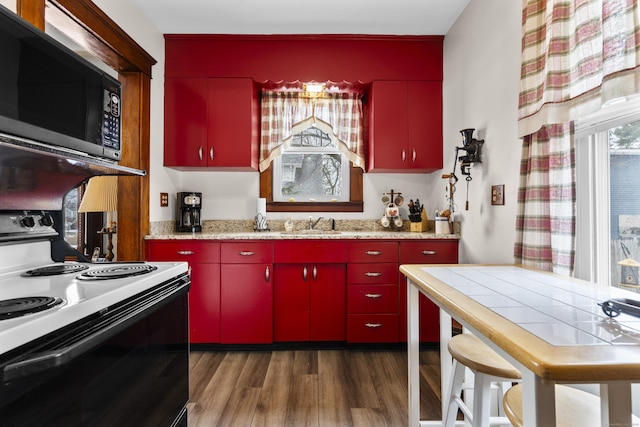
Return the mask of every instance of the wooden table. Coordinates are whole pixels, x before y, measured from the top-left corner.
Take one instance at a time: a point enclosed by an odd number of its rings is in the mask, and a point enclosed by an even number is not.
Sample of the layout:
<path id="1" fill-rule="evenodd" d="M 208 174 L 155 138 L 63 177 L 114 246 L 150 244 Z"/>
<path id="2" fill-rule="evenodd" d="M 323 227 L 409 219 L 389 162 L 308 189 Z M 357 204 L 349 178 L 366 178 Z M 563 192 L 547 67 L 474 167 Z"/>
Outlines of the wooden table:
<path id="1" fill-rule="evenodd" d="M 447 351 L 447 343 L 451 336 L 451 317 L 455 319 L 517 367 L 523 375 L 523 410 L 525 426 L 555 426 L 555 401 L 554 384 L 600 384 L 602 426 L 631 426 L 631 383 L 640 382 L 640 318 L 624 314 L 612 319 L 605 315 L 598 303 L 615 298 L 630 298 L 640 300 L 640 295 L 616 288 L 601 287 L 588 282 L 513 265 L 496 266 L 484 265 L 402 265 L 400 271 L 407 277 L 409 385 L 409 426 L 441 425 L 441 421 L 435 422 L 420 421 L 418 353 L 419 341 L 419 293 L 423 294 L 440 307 L 442 394 L 443 397 L 450 377 L 451 359 Z"/>

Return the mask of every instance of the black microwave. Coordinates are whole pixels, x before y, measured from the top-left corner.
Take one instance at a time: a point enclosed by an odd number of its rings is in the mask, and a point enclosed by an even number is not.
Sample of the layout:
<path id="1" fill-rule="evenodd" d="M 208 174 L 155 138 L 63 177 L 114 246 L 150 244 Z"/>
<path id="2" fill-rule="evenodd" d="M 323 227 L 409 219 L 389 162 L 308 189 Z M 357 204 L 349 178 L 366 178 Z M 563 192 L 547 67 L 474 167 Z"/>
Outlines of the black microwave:
<path id="1" fill-rule="evenodd" d="M 0 5 L 0 133 L 28 139 L 47 145 L 52 145 L 97 157 L 118 161 L 121 157 L 121 86 L 120 82 L 9 10 Z"/>

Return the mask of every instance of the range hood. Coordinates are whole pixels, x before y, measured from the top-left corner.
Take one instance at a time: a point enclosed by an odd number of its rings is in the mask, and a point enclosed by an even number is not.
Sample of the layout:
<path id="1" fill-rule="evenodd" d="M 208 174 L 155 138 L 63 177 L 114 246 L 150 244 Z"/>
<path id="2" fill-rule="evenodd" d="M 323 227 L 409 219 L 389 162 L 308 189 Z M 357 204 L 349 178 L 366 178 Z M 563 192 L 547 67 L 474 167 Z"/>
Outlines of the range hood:
<path id="1" fill-rule="evenodd" d="M 125 167 L 105 160 L 62 148 L 43 144 L 0 133 L 0 210 L 31 210 L 58 211 L 62 210 L 63 199 L 65 194 L 93 176 L 102 175 L 145 176 L 146 171 Z"/>

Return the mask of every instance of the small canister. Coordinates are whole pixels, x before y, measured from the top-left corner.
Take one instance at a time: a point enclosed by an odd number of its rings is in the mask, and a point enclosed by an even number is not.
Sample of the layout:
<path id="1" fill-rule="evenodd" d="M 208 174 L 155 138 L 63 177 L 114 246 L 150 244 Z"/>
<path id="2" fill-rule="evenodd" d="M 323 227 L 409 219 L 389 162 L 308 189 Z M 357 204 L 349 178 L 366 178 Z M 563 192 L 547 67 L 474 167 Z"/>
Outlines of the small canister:
<path id="1" fill-rule="evenodd" d="M 441 217 L 437 216 L 436 218 L 435 216 L 435 234 L 438 235 L 444 235 L 451 234 L 450 229 L 449 222 L 449 218 L 447 217 Z"/>

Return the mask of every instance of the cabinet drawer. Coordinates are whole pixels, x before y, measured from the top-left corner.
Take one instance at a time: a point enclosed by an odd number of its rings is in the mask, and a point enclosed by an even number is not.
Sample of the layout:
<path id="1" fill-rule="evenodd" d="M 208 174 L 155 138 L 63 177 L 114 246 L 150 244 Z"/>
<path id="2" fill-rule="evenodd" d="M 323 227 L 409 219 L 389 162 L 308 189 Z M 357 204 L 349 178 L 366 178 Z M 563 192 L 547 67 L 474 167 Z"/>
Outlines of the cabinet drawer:
<path id="1" fill-rule="evenodd" d="M 381 262 L 398 263 L 398 242 L 383 242 L 372 240 L 370 241 L 350 241 L 347 245 L 348 254 L 347 258 L 349 263 L 360 263 Z"/>
<path id="2" fill-rule="evenodd" d="M 398 264 L 394 263 L 369 263 L 365 264 L 348 264 L 347 280 L 348 284 L 393 284 L 398 282 Z"/>
<path id="3" fill-rule="evenodd" d="M 179 241 L 159 241 L 147 242 L 147 259 L 153 261 L 186 261 L 190 263 L 219 263 L 220 259 L 220 243 L 216 242 L 206 242 L 190 240 L 181 240 Z"/>
<path id="4" fill-rule="evenodd" d="M 420 241 L 400 242 L 400 264 L 417 264 L 458 263 L 458 240 L 426 240 Z"/>
<path id="5" fill-rule="evenodd" d="M 398 313 L 398 285 L 358 285 L 356 286 L 348 286 L 347 294 L 347 305 L 348 313 Z"/>
<path id="6" fill-rule="evenodd" d="M 398 342 L 398 314 L 349 314 L 347 318 L 347 341 L 351 343 L 359 342 L 364 343 L 391 342 Z"/>
<path id="7" fill-rule="evenodd" d="M 308 240 L 281 241 L 274 242 L 274 263 L 346 263 L 346 243 L 344 240 L 340 241 L 330 240 Z"/>
<path id="8" fill-rule="evenodd" d="M 226 242 L 221 244 L 221 263 L 226 264 L 273 263 L 273 244 L 270 242 L 238 242 L 228 243 Z"/>

